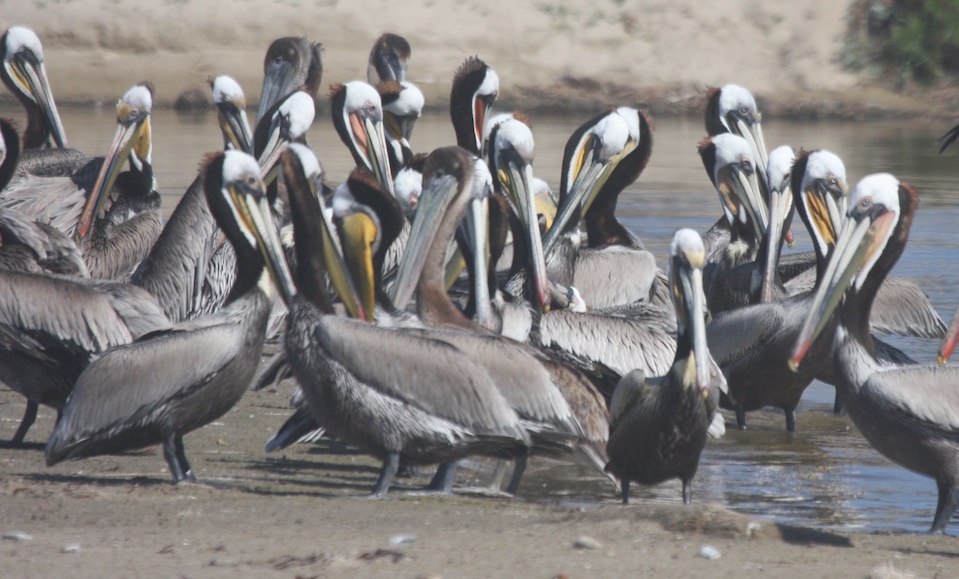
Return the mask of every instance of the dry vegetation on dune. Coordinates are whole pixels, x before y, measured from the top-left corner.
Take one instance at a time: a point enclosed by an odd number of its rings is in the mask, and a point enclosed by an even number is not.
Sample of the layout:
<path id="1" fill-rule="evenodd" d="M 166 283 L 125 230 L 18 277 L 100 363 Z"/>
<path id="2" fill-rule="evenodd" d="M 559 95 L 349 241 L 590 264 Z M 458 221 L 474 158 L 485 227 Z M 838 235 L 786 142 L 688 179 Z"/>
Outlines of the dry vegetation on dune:
<path id="1" fill-rule="evenodd" d="M 849 2 L 802 0 L 786 4 L 736 0 L 713 4 L 682 0 L 599 0 L 586 4 L 572 0 L 458 2 L 361 0 L 356 1 L 172 0 L 143 4 L 132 0 L 49 0 L 30 2 L 1 0 L 0 27 L 21 24 L 33 27 L 44 41 L 48 71 L 56 97 L 62 103 L 110 102 L 130 84 L 148 77 L 158 86 L 158 104 L 170 106 L 183 91 L 200 88 L 208 74 L 231 74 L 246 88 L 251 105 L 257 98 L 264 50 L 275 37 L 300 34 L 324 43 L 324 84 L 365 77 L 366 59 L 372 41 L 387 29 L 408 37 L 414 49 L 409 77 L 423 89 L 430 107 L 445 108 L 451 75 L 466 56 L 478 54 L 500 73 L 503 105 L 540 110 L 590 109 L 626 100 L 653 108 L 658 115 L 698 110 L 704 88 L 734 81 L 749 87 L 766 106 L 786 114 L 853 115 L 868 101 L 873 110 L 916 110 L 913 100 L 878 90 L 863 91 L 863 78 L 844 70 L 837 59 L 844 39 Z"/>

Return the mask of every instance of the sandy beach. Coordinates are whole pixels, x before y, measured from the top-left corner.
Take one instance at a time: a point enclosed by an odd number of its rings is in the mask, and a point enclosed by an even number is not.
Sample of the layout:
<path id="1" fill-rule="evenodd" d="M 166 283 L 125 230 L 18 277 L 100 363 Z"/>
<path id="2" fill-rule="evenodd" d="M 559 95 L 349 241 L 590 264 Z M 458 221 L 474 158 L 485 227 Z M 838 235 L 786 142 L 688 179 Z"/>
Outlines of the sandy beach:
<path id="1" fill-rule="evenodd" d="M 441 110 L 448 104 L 449 83 L 457 67 L 467 56 L 478 55 L 498 71 L 501 81 L 500 107 L 528 110 L 585 111 L 626 102 L 649 108 L 654 115 L 699 114 L 705 88 L 728 83 L 740 83 L 753 91 L 766 113 L 781 116 L 865 118 L 880 115 L 951 115 L 959 101 L 953 94 L 900 94 L 843 69 L 837 60 L 846 32 L 847 1 L 803 0 L 786 5 L 737 0 L 708 6 L 689 0 L 606 0 L 590 4 L 564 0 L 528 4 L 499 0 L 446 3 L 414 0 L 400 4 L 375 0 L 272 3 L 254 0 L 171 0 L 154 3 L 135 3 L 131 0 L 61 0 L 54 2 L 3 2 L 0 26 L 28 25 L 42 38 L 52 90 L 61 104 L 113 103 L 131 84 L 147 79 L 157 85 L 157 105 L 170 107 L 183 92 L 200 88 L 206 95 L 208 75 L 228 74 L 240 81 L 252 106 L 258 101 L 264 52 L 273 38 L 298 34 L 323 44 L 324 85 L 365 78 L 367 57 L 373 40 L 386 30 L 404 35 L 414 47 L 408 77 L 424 92 L 428 109 Z"/>
<path id="2" fill-rule="evenodd" d="M 618 504 L 612 492 L 596 501 L 535 501 L 464 491 L 445 497 L 414 493 L 424 480 L 406 480 L 385 500 L 366 499 L 379 465 L 336 441 L 266 456 L 262 444 L 288 414 L 289 383 L 277 389 L 248 395 L 224 418 L 186 437 L 187 450 L 203 484 L 172 485 L 159 449 L 45 467 L 42 450 L 55 414 L 43 407 L 23 450 L 0 444 L 0 577 L 356 577 L 612 577 L 616 576 L 953 577 L 959 568 L 959 541 L 953 536 L 836 532 L 786 526 L 703 502 Z M 842 69 L 835 58 L 845 33 L 848 2 L 801 0 L 787 4 L 736 0 L 712 4 L 683 0 L 602 0 L 592 3 L 556 0 L 526 4 L 499 0 L 453 2 L 360 0 L 356 1 L 166 0 L 149 4 L 127 0 L 0 1 L 0 28 L 18 24 L 34 28 L 44 44 L 47 73 L 58 104 L 77 107 L 113 103 L 131 84 L 148 78 L 157 86 L 157 104 L 170 107 L 185 90 L 202 89 L 210 74 L 230 74 L 244 86 L 251 107 L 258 101 L 264 50 L 277 36 L 302 35 L 324 44 L 324 85 L 366 77 L 366 59 L 373 40 L 386 30 L 404 35 L 414 48 L 408 76 L 424 91 L 429 108 L 444 109 L 453 72 L 466 56 L 479 55 L 498 71 L 501 81 L 500 109 L 594 110 L 613 104 L 643 105 L 655 115 L 700 114 L 705 87 L 734 82 L 751 88 L 766 114 L 797 117 L 922 115 L 949 118 L 959 97 L 899 94 Z M 11 439 L 24 409 L 23 397 L 0 389 L 0 441 Z M 477 484 L 486 475 L 482 465 L 474 472 Z"/>

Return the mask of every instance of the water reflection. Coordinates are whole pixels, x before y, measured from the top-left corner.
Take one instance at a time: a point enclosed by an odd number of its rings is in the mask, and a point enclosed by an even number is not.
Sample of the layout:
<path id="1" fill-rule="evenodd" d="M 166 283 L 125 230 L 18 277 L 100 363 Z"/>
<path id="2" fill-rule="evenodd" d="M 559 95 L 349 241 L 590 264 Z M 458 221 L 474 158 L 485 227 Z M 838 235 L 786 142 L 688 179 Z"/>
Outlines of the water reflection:
<path id="1" fill-rule="evenodd" d="M 708 443 L 694 486 L 696 501 L 717 501 L 739 510 L 787 523 L 799 523 L 831 528 L 921 531 L 928 529 L 935 507 L 935 483 L 906 471 L 881 457 L 862 439 L 848 419 L 831 416 L 833 388 L 816 383 L 807 392 L 799 409 L 797 434 L 786 434 L 781 412 L 763 411 L 751 414 L 748 432 L 729 431 L 724 439 Z M 917 282 L 946 319 L 959 303 L 955 227 L 959 217 L 955 195 L 959 187 L 956 152 L 938 156 L 936 138 L 949 127 L 918 121 L 888 121 L 873 123 L 783 122 L 767 119 L 764 128 L 770 149 L 783 143 L 808 149 L 827 148 L 843 157 L 851 185 L 870 172 L 887 171 L 916 186 L 923 198 L 909 244 L 893 274 Z M 704 232 L 720 215 L 720 206 L 695 150 L 703 134 L 701 119 L 657 119 L 652 158 L 642 178 L 621 195 L 618 212 L 625 222 L 665 264 L 669 241 L 677 227 L 692 227 Z M 195 177 L 202 154 L 222 146 L 214 114 L 180 115 L 162 109 L 153 113 L 154 170 L 167 214 Z M 548 499 L 615 501 L 609 482 L 574 464 L 535 460 L 523 485 L 524 495 Z M 566 139 L 584 118 L 534 118 L 534 132 L 537 146 L 536 173 L 558 189 L 560 163 Z M 84 151 L 103 154 L 114 132 L 113 107 L 61 110 L 71 144 Z M 325 116 L 317 119 L 307 139 L 323 163 L 329 180 L 335 184 L 346 177 L 353 163 Z M 426 116 L 417 123 L 413 143 L 416 150 L 426 151 L 454 142 L 452 129 L 446 116 Z M 921 361 L 934 362 L 936 343 L 922 340 L 891 339 L 893 343 Z M 648 489 L 633 487 L 636 500 L 679 501 L 679 482 Z M 798 226 L 795 252 L 809 249 L 808 239 Z M 21 110 L 9 104 L 0 114 L 23 121 Z"/>

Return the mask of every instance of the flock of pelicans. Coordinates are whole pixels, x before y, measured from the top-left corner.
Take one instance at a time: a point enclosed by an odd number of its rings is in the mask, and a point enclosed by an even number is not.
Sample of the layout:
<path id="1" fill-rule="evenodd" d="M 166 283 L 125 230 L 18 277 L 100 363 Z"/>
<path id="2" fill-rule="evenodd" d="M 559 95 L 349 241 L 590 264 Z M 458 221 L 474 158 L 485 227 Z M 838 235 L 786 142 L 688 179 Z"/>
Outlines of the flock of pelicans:
<path id="1" fill-rule="evenodd" d="M 867 175 L 849 192 L 842 161 L 830 151 L 766 150 L 755 100 L 736 84 L 709 91 L 705 112 L 707 136 L 698 146 L 704 167 L 720 198 L 723 214 L 704 236 L 684 228 L 672 240 L 667 273 L 615 216 L 617 197 L 644 170 L 652 150 L 652 128 L 647 112 L 624 106 L 603 112 L 577 128 L 566 145 L 558 200 L 532 172 L 533 140 L 528 119 L 520 113 L 491 115 L 500 81 L 480 58 L 467 58 L 452 78 L 449 109 L 458 145 L 414 155 L 409 143 L 424 97 L 405 77 L 411 48 L 401 36 L 384 34 L 370 53 L 368 79 L 330 87 L 333 124 L 358 167 L 333 190 L 306 141 L 322 76 L 319 45 L 298 37 L 280 38 L 269 47 L 256 123 L 249 125 L 242 89 L 227 76 L 210 79 L 225 149 L 205 156 L 197 178 L 164 224 L 151 164 L 151 85 L 138 83 L 118 101 L 116 136 L 104 158 L 71 150 L 46 78 L 40 41 L 29 29 L 14 26 L 0 38 L 3 81 L 25 106 L 29 120 L 23 131 L 0 119 L 0 381 L 27 399 L 27 410 L 12 442 L 21 444 L 42 403 L 57 410 L 58 420 L 45 449 L 47 464 L 160 444 L 175 482 L 195 479 L 181 437 L 225 414 L 249 390 L 292 376 L 297 383 L 293 414 L 268 443 L 268 451 L 329 434 L 384 461 L 373 493 L 385 494 L 399 468 L 438 464 L 430 489 L 449 490 L 459 461 L 474 454 L 501 459 L 493 485 L 501 484 L 508 461 L 515 463 L 506 491 L 515 493 L 529 456 L 580 457 L 614 480 L 626 503 L 631 481 L 649 485 L 679 477 L 686 504 L 706 437 L 724 434 L 720 405 L 735 411 L 738 428 L 746 428 L 746 412 L 772 405 L 785 411 L 787 431 L 796 430 L 795 410 L 805 388 L 816 378 L 836 386 L 836 412 L 846 411 L 873 447 L 900 465 L 936 480 L 940 497 L 931 531 L 942 532 L 959 503 L 959 367 L 921 367 L 873 334 L 886 333 L 942 338 L 941 363 L 956 345 L 959 323 L 948 330 L 918 287 L 887 276 L 904 249 L 918 198 L 915 189 L 889 174 Z M 813 253 L 780 255 L 797 213 L 813 239 Z M 278 352 L 256 376 L 265 340 L 278 338 Z"/>

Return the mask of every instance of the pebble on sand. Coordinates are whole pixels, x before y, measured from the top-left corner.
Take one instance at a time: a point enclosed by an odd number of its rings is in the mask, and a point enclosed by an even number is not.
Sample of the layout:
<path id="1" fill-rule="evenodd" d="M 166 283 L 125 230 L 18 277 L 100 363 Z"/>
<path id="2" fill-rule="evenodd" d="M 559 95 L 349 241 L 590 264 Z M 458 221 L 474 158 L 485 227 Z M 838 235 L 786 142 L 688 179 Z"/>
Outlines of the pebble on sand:
<path id="1" fill-rule="evenodd" d="M 80 552 L 81 548 L 79 544 L 68 544 L 61 549 L 61 553 L 76 553 Z"/>
<path id="2" fill-rule="evenodd" d="M 718 560 L 721 556 L 720 551 L 716 548 L 710 545 L 705 545 L 699 550 L 698 556 L 708 560 Z"/>
<path id="3" fill-rule="evenodd" d="M 8 532 L 5 532 L 2 537 L 4 540 L 8 540 L 20 542 L 33 540 L 32 536 L 26 533 L 18 531 L 12 531 Z"/>
<path id="4" fill-rule="evenodd" d="M 582 536 L 576 540 L 573 546 L 577 549 L 597 550 L 602 548 L 602 544 L 598 541 L 590 537 L 586 536 Z"/>

